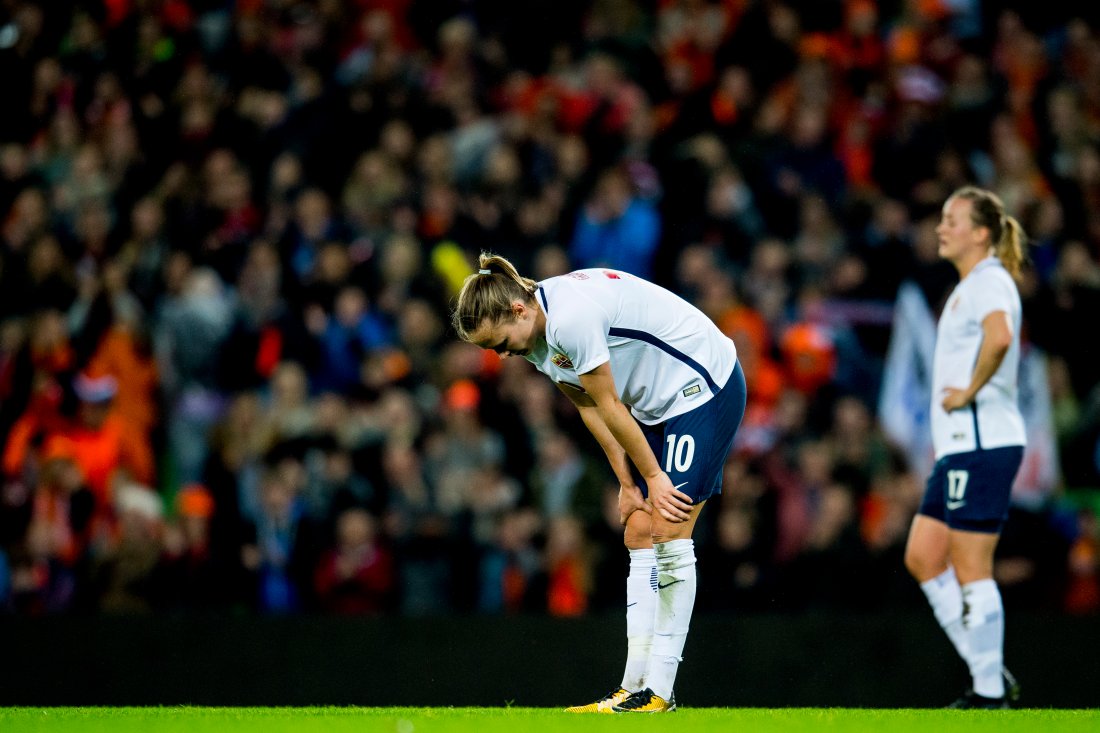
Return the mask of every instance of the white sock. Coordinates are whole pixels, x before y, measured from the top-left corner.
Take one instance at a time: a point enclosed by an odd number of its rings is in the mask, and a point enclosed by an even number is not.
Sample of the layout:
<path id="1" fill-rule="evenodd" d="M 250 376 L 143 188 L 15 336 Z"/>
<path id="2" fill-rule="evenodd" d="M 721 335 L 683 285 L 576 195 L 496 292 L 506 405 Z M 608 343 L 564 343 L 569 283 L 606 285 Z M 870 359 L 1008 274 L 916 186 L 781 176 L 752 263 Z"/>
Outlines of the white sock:
<path id="1" fill-rule="evenodd" d="M 925 594 L 931 606 L 936 619 L 954 646 L 960 657 L 969 665 L 965 631 L 963 624 L 963 609 L 962 592 L 953 568 L 949 566 L 947 570 L 938 576 L 919 585 Z"/>
<path id="2" fill-rule="evenodd" d="M 972 582 L 962 586 L 963 620 L 974 692 L 985 697 L 998 698 L 1003 697 L 1005 693 L 1002 674 L 1003 660 L 1004 618 L 1002 600 L 995 581 L 991 578 Z"/>
<path id="3" fill-rule="evenodd" d="M 657 600 L 657 572 L 655 551 L 651 548 L 629 550 L 630 564 L 626 585 L 627 601 L 626 611 L 628 648 L 625 669 L 621 686 L 631 692 L 645 689 L 645 676 L 651 649 Z"/>
<path id="4" fill-rule="evenodd" d="M 690 538 L 655 544 L 658 575 L 657 607 L 654 627 L 653 642 L 645 683 L 655 694 L 670 701 L 676 675 L 689 628 L 696 592 L 696 561 L 693 542 Z"/>

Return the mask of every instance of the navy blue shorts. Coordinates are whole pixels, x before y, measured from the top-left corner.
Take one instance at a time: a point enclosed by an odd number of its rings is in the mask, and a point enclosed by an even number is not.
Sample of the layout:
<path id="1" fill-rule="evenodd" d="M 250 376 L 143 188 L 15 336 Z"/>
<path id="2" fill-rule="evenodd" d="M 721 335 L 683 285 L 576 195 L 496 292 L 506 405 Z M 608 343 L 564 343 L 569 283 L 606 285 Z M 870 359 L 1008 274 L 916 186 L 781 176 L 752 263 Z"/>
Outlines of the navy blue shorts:
<path id="1" fill-rule="evenodd" d="M 725 463 L 745 411 L 747 394 L 743 370 L 738 362 L 725 386 L 708 402 L 688 412 L 654 425 L 639 424 L 661 467 L 669 476 L 674 487 L 691 497 L 696 505 L 721 491 Z M 648 490 L 643 481 L 638 482 L 643 494 L 648 497 Z"/>
<path id="2" fill-rule="evenodd" d="M 937 461 L 928 480 L 919 513 L 944 522 L 952 529 L 999 534 L 1007 518 L 1012 485 L 1022 461 L 1023 446 L 1010 446 L 948 455 Z"/>

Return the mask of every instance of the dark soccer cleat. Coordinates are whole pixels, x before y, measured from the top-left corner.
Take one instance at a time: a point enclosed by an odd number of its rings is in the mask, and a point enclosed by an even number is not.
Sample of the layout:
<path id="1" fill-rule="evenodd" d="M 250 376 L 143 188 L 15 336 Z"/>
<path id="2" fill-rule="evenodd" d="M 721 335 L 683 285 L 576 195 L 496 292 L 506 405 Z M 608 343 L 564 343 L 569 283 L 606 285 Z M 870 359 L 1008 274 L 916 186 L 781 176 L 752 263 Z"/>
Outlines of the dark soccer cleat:
<path id="1" fill-rule="evenodd" d="M 588 704 L 566 708 L 564 712 L 573 713 L 613 713 L 612 707 L 617 704 L 628 699 L 632 694 L 624 688 L 620 687 L 595 702 Z"/>
<path id="2" fill-rule="evenodd" d="M 948 706 L 951 709 L 976 709 L 983 710 L 1006 709 L 1010 707 L 1008 701 L 1005 697 L 995 698 L 985 697 L 977 694 L 969 689 L 964 695 Z"/>
<path id="3" fill-rule="evenodd" d="M 653 693 L 651 689 L 647 688 L 641 691 L 631 694 L 627 699 L 616 705 L 611 709 L 617 713 L 655 713 L 672 712 L 676 710 L 675 696 L 674 692 L 668 701 Z"/>

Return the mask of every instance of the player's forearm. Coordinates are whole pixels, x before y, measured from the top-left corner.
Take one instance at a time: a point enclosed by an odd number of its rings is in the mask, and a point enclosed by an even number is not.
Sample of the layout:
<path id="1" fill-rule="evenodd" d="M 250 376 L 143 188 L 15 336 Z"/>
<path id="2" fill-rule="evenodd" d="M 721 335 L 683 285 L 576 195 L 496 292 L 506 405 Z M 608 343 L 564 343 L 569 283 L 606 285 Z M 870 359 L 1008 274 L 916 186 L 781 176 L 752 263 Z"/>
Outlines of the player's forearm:
<path id="1" fill-rule="evenodd" d="M 968 401 L 973 401 L 976 397 L 981 388 L 985 386 L 997 371 L 1006 356 L 1009 347 L 1002 344 L 986 340 L 982 343 L 974 370 L 967 391 Z"/>
<path id="2" fill-rule="evenodd" d="M 632 485 L 634 481 L 629 465 L 626 452 L 613 435 L 600 416 L 596 407 L 588 407 L 578 408 L 584 423 L 603 450 L 616 477 L 621 485 Z"/>
<path id="3" fill-rule="evenodd" d="M 618 400 L 597 403 L 596 410 L 614 439 L 625 451 L 643 477 L 652 477 L 661 472 L 659 464 L 643 434 L 624 404 Z"/>

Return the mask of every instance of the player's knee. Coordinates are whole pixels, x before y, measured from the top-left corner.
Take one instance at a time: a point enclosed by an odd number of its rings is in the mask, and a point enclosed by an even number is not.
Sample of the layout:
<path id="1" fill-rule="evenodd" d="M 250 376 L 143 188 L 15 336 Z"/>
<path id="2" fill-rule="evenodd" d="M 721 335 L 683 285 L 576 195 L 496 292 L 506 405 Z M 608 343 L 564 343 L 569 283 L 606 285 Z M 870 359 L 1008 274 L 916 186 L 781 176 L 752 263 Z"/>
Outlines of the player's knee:
<path id="1" fill-rule="evenodd" d="M 691 537 L 691 526 L 687 522 L 675 524 L 663 521 L 654 521 L 652 527 L 649 538 L 652 543 L 657 544 L 679 539 L 687 539 Z"/>
<path id="2" fill-rule="evenodd" d="M 960 583 L 965 584 L 993 577 L 993 553 L 952 551 L 951 556 L 951 562 Z"/>
<path id="3" fill-rule="evenodd" d="M 930 556 L 928 552 L 917 546 L 911 544 L 906 547 L 904 558 L 904 564 L 911 576 L 919 581 L 923 581 L 937 576 L 948 568 L 944 558 Z"/>
<path id="4" fill-rule="evenodd" d="M 633 513 L 627 522 L 624 532 L 624 545 L 629 549 L 641 549 L 650 547 L 652 543 L 651 536 L 651 526 L 648 520 L 648 515 L 639 510 Z M 644 515 L 644 518 L 640 518 L 636 515 Z"/>
<path id="5" fill-rule="evenodd" d="M 912 546 L 906 548 L 904 559 L 904 563 L 907 570 L 911 576 L 920 578 L 921 571 L 924 566 L 922 559 Z"/>

